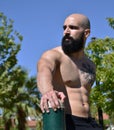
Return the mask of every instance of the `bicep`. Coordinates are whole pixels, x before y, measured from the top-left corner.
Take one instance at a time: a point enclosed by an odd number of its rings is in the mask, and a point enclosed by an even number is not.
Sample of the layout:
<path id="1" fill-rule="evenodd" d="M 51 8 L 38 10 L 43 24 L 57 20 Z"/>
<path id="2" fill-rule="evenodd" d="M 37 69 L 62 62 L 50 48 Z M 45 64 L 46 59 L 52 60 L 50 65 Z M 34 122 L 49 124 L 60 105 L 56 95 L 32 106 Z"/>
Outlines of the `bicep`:
<path id="1" fill-rule="evenodd" d="M 47 55 L 46 57 L 45 56 L 41 57 L 41 58 L 38 62 L 37 66 L 38 72 L 42 72 L 46 70 L 50 70 L 48 71 L 53 72 L 56 66 L 55 60 L 50 57 L 50 59 Z"/>
<path id="2" fill-rule="evenodd" d="M 56 68 L 56 61 L 55 57 L 51 56 L 53 55 L 50 55 L 46 56 L 48 55 L 43 55 L 38 62 L 37 68 L 38 70 L 37 80 L 38 86 L 41 92 L 43 93 L 48 90 L 52 89 L 52 86 L 53 74 Z"/>

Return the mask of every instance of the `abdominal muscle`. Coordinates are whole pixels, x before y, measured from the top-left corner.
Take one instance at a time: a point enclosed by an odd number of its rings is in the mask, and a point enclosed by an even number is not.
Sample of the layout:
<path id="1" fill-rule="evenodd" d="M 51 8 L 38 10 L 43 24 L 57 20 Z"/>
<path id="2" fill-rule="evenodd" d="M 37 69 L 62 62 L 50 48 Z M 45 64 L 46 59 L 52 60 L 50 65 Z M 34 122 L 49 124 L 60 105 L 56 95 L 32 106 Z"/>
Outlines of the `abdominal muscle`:
<path id="1" fill-rule="evenodd" d="M 68 98 L 66 98 L 65 105 L 65 112 L 66 114 L 70 114 L 81 117 L 89 117 L 90 113 L 89 104 L 88 95 L 89 95 L 85 87 L 81 86 L 83 87 L 78 88 L 74 88 L 68 87 L 66 85 L 67 94 Z M 69 99 L 71 100 L 68 100 Z"/>

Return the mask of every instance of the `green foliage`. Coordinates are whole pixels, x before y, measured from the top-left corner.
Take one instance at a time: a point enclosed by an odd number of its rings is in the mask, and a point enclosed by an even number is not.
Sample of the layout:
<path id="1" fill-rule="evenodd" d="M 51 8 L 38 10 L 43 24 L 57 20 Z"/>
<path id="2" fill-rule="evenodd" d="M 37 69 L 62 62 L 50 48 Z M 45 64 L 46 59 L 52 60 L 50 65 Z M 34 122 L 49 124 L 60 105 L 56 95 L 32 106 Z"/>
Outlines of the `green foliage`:
<path id="1" fill-rule="evenodd" d="M 20 44 L 16 44 L 16 40 L 17 41 L 21 42 L 23 38 L 22 37 L 19 33 L 13 30 L 13 21 L 11 20 L 8 21 L 6 16 L 3 15 L 3 13 L 0 13 L 0 64 L 2 68 L 3 69 L 0 69 L 1 70 L 9 69 L 13 67 L 17 62 L 16 55 L 19 52 L 20 48 Z"/>
<path id="2" fill-rule="evenodd" d="M 113 112 L 114 111 L 113 107 L 114 109 L 114 84 L 113 86 L 114 82 L 114 39 L 112 38 L 107 37 L 103 39 L 95 39 L 97 38 L 92 39 L 87 48 L 86 47 L 86 52 L 87 54 L 93 61 L 96 65 L 96 81 L 95 85 L 92 90 L 91 93 L 91 103 L 92 103 L 98 107 L 102 106 L 102 107 L 104 111 L 105 112 L 109 114 Z"/>
<path id="3" fill-rule="evenodd" d="M 33 116 L 37 116 L 41 114 L 40 108 L 39 105 L 39 98 L 40 98 L 38 90 L 37 91 L 36 78 L 34 77 L 28 77 L 28 72 L 24 69 L 21 66 L 17 65 L 17 55 L 20 50 L 22 39 L 23 41 L 23 37 L 18 32 L 13 29 L 13 21 L 9 19 L 2 13 L 0 13 L 0 108 L 2 108 L 3 112 L 3 116 L 5 127 L 5 129 L 9 130 L 10 129 L 11 121 L 12 118 L 15 118 L 18 129 L 23 130 L 25 129 L 26 117 L 29 115 Z"/>
<path id="4" fill-rule="evenodd" d="M 16 56 L 20 49 L 20 44 L 16 44 L 15 41 L 15 40 L 19 40 L 20 43 L 22 39 L 23 38 L 19 38 L 23 36 L 19 35 L 19 33 L 15 33 L 17 32 L 13 30 L 13 21 L 11 20 L 8 21 L 6 17 L 3 13 L 0 13 L 0 98 L 3 95 L 4 91 L 5 90 L 7 86 L 4 85 L 9 82 L 10 82 L 10 80 L 8 76 L 9 72 L 11 75 L 12 71 L 12 68 L 16 65 L 17 61 Z"/>
<path id="5" fill-rule="evenodd" d="M 114 29 L 114 18 L 106 18 L 110 26 Z"/>
<path id="6" fill-rule="evenodd" d="M 19 40 L 21 42 L 22 38 L 21 40 L 20 37 L 19 33 L 15 33 L 17 32 L 13 30 L 13 22 L 12 20 L 8 20 L 6 16 L 2 13 L 0 13 L 0 98 L 1 96 L 0 101 L 0 107 L 4 107 L 7 103 L 8 101 L 10 104 L 10 97 L 9 99 L 7 98 L 12 90 L 16 81 L 15 80 L 15 76 L 13 75 L 16 75 L 15 71 L 19 72 L 18 71 L 18 69 L 14 69 L 15 64 L 16 66 L 17 61 L 16 56 L 20 49 L 20 44 L 16 44 L 15 41 L 15 40 Z M 7 105 L 7 107 L 11 107 L 9 106 Z"/>

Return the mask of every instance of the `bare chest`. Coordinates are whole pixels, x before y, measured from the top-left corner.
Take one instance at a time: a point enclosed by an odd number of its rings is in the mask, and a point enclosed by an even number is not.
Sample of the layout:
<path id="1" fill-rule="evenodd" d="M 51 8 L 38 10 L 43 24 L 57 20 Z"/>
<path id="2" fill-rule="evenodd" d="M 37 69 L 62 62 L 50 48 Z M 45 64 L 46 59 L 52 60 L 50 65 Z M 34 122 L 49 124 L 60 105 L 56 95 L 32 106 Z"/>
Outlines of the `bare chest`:
<path id="1" fill-rule="evenodd" d="M 72 62 L 64 64 L 62 64 L 60 68 L 60 72 L 62 77 L 62 79 L 65 85 L 66 84 L 67 86 L 74 87 L 87 86 L 91 86 L 93 83 L 95 79 L 95 74 L 94 69 L 90 64 L 86 63 L 77 64 Z"/>

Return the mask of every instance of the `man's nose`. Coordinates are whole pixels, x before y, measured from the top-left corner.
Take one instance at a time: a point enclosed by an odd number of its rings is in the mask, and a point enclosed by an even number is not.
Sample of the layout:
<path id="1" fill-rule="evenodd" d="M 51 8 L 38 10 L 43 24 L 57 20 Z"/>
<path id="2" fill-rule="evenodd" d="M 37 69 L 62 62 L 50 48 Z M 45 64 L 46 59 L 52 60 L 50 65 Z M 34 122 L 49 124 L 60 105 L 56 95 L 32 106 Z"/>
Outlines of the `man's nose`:
<path id="1" fill-rule="evenodd" d="M 70 34 L 70 29 L 67 27 L 64 31 L 65 36 L 66 34 Z"/>

